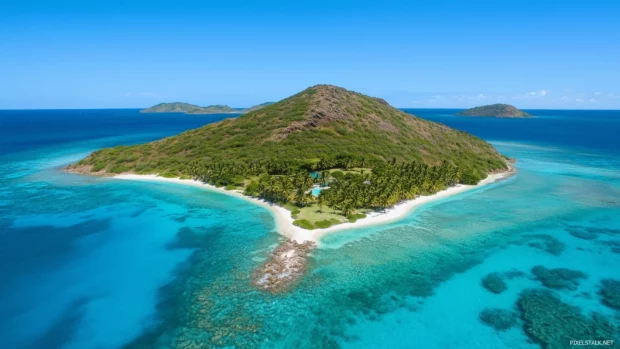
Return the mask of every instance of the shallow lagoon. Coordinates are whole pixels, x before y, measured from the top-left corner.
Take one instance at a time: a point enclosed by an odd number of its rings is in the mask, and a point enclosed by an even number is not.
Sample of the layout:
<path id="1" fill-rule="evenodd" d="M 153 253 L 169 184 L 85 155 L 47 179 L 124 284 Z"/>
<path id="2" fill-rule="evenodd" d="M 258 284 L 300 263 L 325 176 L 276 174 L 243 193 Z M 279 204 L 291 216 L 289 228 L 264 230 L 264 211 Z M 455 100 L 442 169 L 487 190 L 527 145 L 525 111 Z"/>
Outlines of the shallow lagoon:
<path id="1" fill-rule="evenodd" d="M 43 137 L 45 130 L 31 132 L 32 144 L 12 148 L 3 142 L 0 166 L 0 282 L 0 340 L 9 347 L 145 347 L 202 347 L 225 346 L 250 347 L 381 347 L 538 348 L 524 332 L 521 319 L 508 330 L 498 331 L 480 322 L 478 314 L 489 307 L 519 312 L 515 305 L 523 289 L 544 287 L 530 272 L 534 266 L 580 270 L 588 276 L 574 289 L 552 290 L 553 294 L 585 314 L 597 312 L 618 326 L 618 311 L 602 304 L 599 292 L 601 279 L 619 278 L 620 256 L 613 248 L 620 239 L 620 158 L 617 146 L 609 136 L 620 131 L 619 112 L 557 112 L 532 120 L 491 120 L 454 118 L 439 110 L 422 110 L 415 113 L 489 138 L 506 155 L 517 158 L 518 174 L 510 179 L 422 207 L 402 221 L 382 226 L 348 231 L 326 237 L 323 249 L 315 250 L 309 273 L 291 293 L 275 296 L 259 292 L 250 285 L 250 275 L 279 241 L 268 211 L 235 198 L 171 184 L 117 181 L 64 174 L 55 169 L 101 146 L 147 141 L 196 126 L 197 120 L 171 115 L 158 116 L 159 126 L 141 127 L 140 114 L 108 115 L 105 127 L 79 129 L 80 139 Z M 492 272 L 517 276 L 503 278 L 508 288 L 499 294 L 490 293 L 480 281 Z M 558 127 L 556 141 L 551 134 L 542 143 L 536 124 Z M 581 129 L 582 137 L 570 139 L 575 129 Z M 14 116 L 0 113 L 0 122 Z M 85 117 L 99 118 L 100 112 Z"/>

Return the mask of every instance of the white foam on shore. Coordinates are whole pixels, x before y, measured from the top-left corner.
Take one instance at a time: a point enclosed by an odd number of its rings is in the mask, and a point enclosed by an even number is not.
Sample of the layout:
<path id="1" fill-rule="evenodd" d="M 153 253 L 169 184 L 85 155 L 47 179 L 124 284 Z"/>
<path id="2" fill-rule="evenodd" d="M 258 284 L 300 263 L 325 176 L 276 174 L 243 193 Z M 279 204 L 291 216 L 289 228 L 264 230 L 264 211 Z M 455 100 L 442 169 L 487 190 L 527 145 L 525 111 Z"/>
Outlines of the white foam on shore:
<path id="1" fill-rule="evenodd" d="M 199 187 L 243 199 L 265 207 L 271 210 L 274 216 L 278 232 L 290 239 L 302 243 L 306 241 L 312 241 L 318 244 L 321 237 L 338 231 L 394 222 L 405 217 L 416 208 L 427 203 L 456 195 L 511 176 L 515 171 L 507 171 L 490 175 L 476 185 L 457 185 L 428 196 L 423 196 L 397 204 L 384 212 L 371 212 L 366 218 L 360 219 L 353 223 L 349 222 L 322 229 L 307 230 L 293 225 L 294 220 L 291 216 L 291 212 L 284 208 L 264 200 L 245 196 L 240 191 L 221 188 L 195 180 L 162 177 L 155 175 L 145 175 L 127 174 L 117 175 L 113 177 L 117 179 L 151 181 L 168 182 Z"/>

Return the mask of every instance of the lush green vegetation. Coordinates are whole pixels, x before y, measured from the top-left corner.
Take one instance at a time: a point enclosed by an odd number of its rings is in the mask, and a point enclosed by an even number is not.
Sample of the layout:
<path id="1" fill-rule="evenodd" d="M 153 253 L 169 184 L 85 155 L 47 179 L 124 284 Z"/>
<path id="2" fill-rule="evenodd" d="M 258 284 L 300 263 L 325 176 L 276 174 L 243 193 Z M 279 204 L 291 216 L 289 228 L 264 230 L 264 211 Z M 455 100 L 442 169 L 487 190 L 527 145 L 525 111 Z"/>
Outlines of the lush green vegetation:
<path id="1" fill-rule="evenodd" d="M 506 169 L 506 161 L 491 145 L 469 134 L 451 129 L 443 125 L 423 120 L 391 107 L 384 101 L 333 86 L 320 85 L 312 87 L 284 100 L 233 119 L 228 119 L 152 143 L 99 150 L 70 168 L 77 171 L 101 174 L 114 174 L 128 172 L 143 174 L 155 173 L 167 177 L 193 177 L 208 183 L 232 189 L 241 187 L 246 195 L 258 197 L 292 208 L 293 217 L 300 216 L 296 224 L 307 228 L 324 227 L 344 221 L 355 221 L 372 209 L 384 209 L 401 201 L 433 193 L 458 183 L 475 184 L 490 172 Z M 326 207 L 340 214 L 342 220 L 330 215 L 319 219 L 304 209 L 309 207 L 320 214 Z M 309 191 L 313 185 L 330 186 L 315 197 Z"/>
<path id="2" fill-rule="evenodd" d="M 532 115 L 522 111 L 511 105 L 503 104 L 494 104 L 490 105 L 481 106 L 465 110 L 456 114 L 458 116 L 477 116 L 500 117 L 531 117 Z"/>
<path id="3" fill-rule="evenodd" d="M 245 185 L 244 194 L 262 198 L 272 202 L 281 204 L 292 203 L 298 207 L 302 207 L 316 203 L 320 210 L 325 206 L 339 211 L 341 215 L 353 221 L 363 217 L 356 211 L 366 209 L 384 209 L 404 200 L 412 199 L 420 195 L 428 195 L 458 183 L 462 174 L 457 168 L 446 163 L 439 166 L 430 166 L 419 163 L 398 163 L 394 160 L 386 163 L 378 162 L 374 163 L 373 171 L 366 173 L 362 169 L 359 173 L 325 170 L 332 166 L 340 167 L 344 164 L 359 166 L 366 164 L 365 160 L 341 157 L 335 160 L 321 159 L 311 165 L 311 169 L 304 167 L 297 167 L 289 163 L 253 161 L 248 164 L 196 162 L 192 163 L 190 172 L 194 178 L 217 186 L 236 187 Z M 309 192 L 313 185 L 330 186 L 321 191 L 317 198 Z M 312 176 L 310 171 L 320 171 L 316 177 Z M 292 215 L 301 213 L 293 210 Z"/>

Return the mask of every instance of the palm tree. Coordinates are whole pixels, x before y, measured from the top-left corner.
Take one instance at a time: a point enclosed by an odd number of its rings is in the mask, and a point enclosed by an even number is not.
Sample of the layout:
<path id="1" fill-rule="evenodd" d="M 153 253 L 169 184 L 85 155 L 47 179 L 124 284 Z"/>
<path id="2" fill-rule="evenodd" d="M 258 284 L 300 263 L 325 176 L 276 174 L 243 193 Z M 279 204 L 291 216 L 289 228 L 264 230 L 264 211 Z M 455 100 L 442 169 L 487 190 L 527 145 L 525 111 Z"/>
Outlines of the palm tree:
<path id="1" fill-rule="evenodd" d="M 319 207 L 319 212 L 323 213 L 323 207 L 325 199 L 325 194 L 324 196 L 321 192 L 317 198 L 317 203 Z"/>

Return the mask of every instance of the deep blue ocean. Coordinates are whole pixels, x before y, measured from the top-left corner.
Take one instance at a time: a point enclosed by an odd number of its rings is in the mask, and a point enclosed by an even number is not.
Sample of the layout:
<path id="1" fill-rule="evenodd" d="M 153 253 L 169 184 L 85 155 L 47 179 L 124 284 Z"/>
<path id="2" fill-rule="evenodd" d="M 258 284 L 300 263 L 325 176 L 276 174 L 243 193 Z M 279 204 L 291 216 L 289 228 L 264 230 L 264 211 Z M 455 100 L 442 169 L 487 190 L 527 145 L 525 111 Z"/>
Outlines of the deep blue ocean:
<path id="1" fill-rule="evenodd" d="M 385 225 L 346 231 L 325 237 L 321 249 L 314 250 L 307 274 L 292 291 L 277 295 L 263 293 L 251 286 L 251 275 L 280 241 L 270 212 L 245 201 L 197 188 L 165 183 L 135 182 L 67 174 L 59 169 L 102 147 L 133 144 L 159 139 L 229 117 L 225 115 L 140 114 L 137 110 L 72 110 L 0 111 L 0 348 L 213 348 L 537 348 L 546 343 L 549 348 L 569 347 L 559 339 L 587 333 L 574 340 L 618 339 L 619 311 L 608 303 L 604 295 L 620 296 L 620 288 L 604 288 L 601 280 L 620 280 L 620 111 L 527 110 L 537 117 L 529 119 L 457 118 L 451 109 L 406 109 L 409 113 L 477 135 L 516 160 L 517 176 L 419 208 L 403 220 Z M 480 319 L 488 309 L 503 315 L 504 328 L 494 328 Z M 571 269 L 579 278 L 550 273 L 541 277 L 531 270 L 535 267 Z M 497 294 L 484 287 L 482 280 L 490 274 L 503 281 L 503 289 Z"/>

